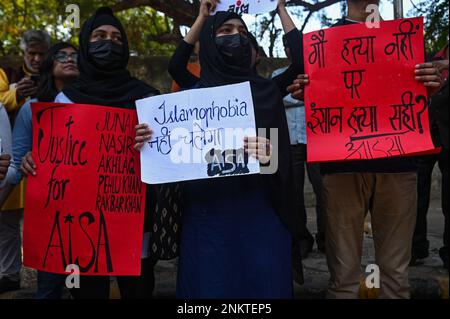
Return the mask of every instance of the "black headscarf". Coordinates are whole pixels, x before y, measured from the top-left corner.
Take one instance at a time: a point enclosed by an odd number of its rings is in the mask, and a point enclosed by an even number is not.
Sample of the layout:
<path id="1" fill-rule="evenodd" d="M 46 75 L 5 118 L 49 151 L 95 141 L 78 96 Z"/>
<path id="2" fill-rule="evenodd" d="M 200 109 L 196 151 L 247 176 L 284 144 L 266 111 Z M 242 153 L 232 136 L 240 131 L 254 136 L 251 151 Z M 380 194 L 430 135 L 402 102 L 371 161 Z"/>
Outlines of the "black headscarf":
<path id="1" fill-rule="evenodd" d="M 128 41 L 125 30 L 120 22 L 113 14 L 112 10 L 106 7 L 102 7 L 97 10 L 95 14 L 84 23 L 79 36 L 79 53 L 78 64 L 80 75 L 78 79 L 71 85 L 63 89 L 64 94 L 71 100 L 76 103 L 101 105 L 128 108 L 135 108 L 135 101 L 142 98 L 159 94 L 159 91 L 143 82 L 131 76 L 127 68 L 129 57 L 129 48 Z M 105 70 L 98 67 L 93 63 L 89 55 L 89 45 L 91 33 L 95 29 L 102 25 L 111 25 L 117 28 L 121 32 L 123 47 L 123 54 L 120 68 L 113 70 Z"/>
<path id="2" fill-rule="evenodd" d="M 276 173 L 271 175 L 252 175 L 240 177 L 244 179 L 258 178 L 258 183 L 262 182 L 271 186 L 271 192 L 276 210 L 284 224 L 294 236 L 299 236 L 300 219 L 294 207 L 293 195 L 294 185 L 291 172 L 290 147 L 290 142 L 285 110 L 280 92 L 275 83 L 254 73 L 252 69 L 246 69 L 230 65 L 225 62 L 217 48 L 214 40 L 217 29 L 227 21 L 231 19 L 240 19 L 245 26 L 245 23 L 239 15 L 229 12 L 218 12 L 213 16 L 209 17 L 203 27 L 200 39 L 200 54 L 201 74 L 199 83 L 201 87 L 211 87 L 250 81 L 257 129 L 264 128 L 269 135 L 270 128 L 278 128 L 278 169 Z M 273 139 L 272 144 L 276 143 Z"/>
<path id="3" fill-rule="evenodd" d="M 255 36 L 250 32 L 248 32 L 248 37 L 250 41 L 250 42 L 255 50 L 259 53 L 260 47 Z"/>

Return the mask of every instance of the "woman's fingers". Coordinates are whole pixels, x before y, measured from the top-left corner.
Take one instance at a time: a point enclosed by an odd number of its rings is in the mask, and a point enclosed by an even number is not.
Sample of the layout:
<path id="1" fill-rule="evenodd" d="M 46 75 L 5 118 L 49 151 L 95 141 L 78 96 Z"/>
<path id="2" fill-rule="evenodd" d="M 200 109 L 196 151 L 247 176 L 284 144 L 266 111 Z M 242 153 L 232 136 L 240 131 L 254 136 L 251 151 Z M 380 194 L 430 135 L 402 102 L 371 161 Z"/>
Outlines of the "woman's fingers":
<path id="1" fill-rule="evenodd" d="M 432 68 L 426 68 L 416 69 L 415 72 L 416 76 L 419 75 L 440 75 L 440 73 L 439 69 L 435 67 L 430 67 Z"/>
<path id="2" fill-rule="evenodd" d="M 217 6 L 220 2 L 220 0 L 202 0 L 201 4 L 200 13 L 201 14 L 206 17 L 209 16 L 210 12 L 214 12 Z"/>
<path id="3" fill-rule="evenodd" d="M 309 76 L 306 74 L 299 74 L 295 80 L 294 79 L 294 83 L 297 83 L 305 85 L 309 83 Z"/>
<path id="4" fill-rule="evenodd" d="M 144 123 L 142 123 L 135 126 L 136 131 L 137 130 L 144 129 L 149 129 L 149 128 L 148 124 Z"/>
<path id="5" fill-rule="evenodd" d="M 291 93 L 297 92 L 299 91 L 303 91 L 303 85 L 295 83 L 287 87 L 287 91 Z"/>
<path id="6" fill-rule="evenodd" d="M 302 79 L 298 79 L 298 78 L 294 80 L 293 83 L 293 84 L 297 84 L 303 86 L 307 85 L 308 83 L 309 85 L 309 79 L 306 78 Z"/>
<path id="7" fill-rule="evenodd" d="M 441 87 L 442 83 L 441 85 L 441 82 L 431 81 L 433 82 L 426 82 L 422 83 L 425 85 L 423 86 L 437 88 Z"/>
<path id="8" fill-rule="evenodd" d="M 139 143 L 149 141 L 151 139 L 152 135 L 150 132 L 149 134 L 140 136 L 137 136 L 135 137 L 135 141 Z"/>
<path id="9" fill-rule="evenodd" d="M 210 11 L 213 12 L 214 12 L 217 6 L 220 2 L 220 0 L 211 0 L 211 6 Z"/>
<path id="10" fill-rule="evenodd" d="M 287 89 L 288 92 L 292 93 L 296 91 L 300 88 L 300 85 L 296 84 L 292 84 L 288 86 Z"/>
<path id="11" fill-rule="evenodd" d="M 433 63 L 431 62 L 425 62 L 427 63 L 418 64 L 416 65 L 416 69 L 432 68 L 433 67 Z"/>
<path id="12" fill-rule="evenodd" d="M 259 150 L 248 150 L 247 153 L 252 157 L 259 161 L 259 162 L 263 164 L 268 164 L 266 163 L 270 162 L 272 153 L 272 146 L 269 147 L 271 148 L 267 151 Z"/>
<path id="13" fill-rule="evenodd" d="M 137 151 L 140 151 L 144 145 L 146 143 L 134 143 L 136 144 L 132 147 Z"/>
<path id="14" fill-rule="evenodd" d="M 147 142 L 151 139 L 151 135 L 147 136 L 137 137 L 135 138 L 136 142 L 134 146 L 134 148 L 136 151 L 140 151 L 146 142 Z"/>
<path id="15" fill-rule="evenodd" d="M 432 63 L 428 62 L 429 63 L 425 63 L 416 65 L 415 72 L 415 79 L 423 84 L 427 89 L 429 96 L 433 96 L 439 90 L 442 85 L 442 80 L 440 72 L 438 68 Z"/>
<path id="16" fill-rule="evenodd" d="M 136 130 L 135 145 L 133 146 L 136 151 L 140 151 L 146 142 L 150 140 L 153 134 L 153 132 L 149 127 L 147 124 L 143 123 L 142 124 L 136 125 L 135 128 Z"/>
<path id="17" fill-rule="evenodd" d="M 2 154 L 4 155 L 0 155 L 0 176 L 1 176 L 0 180 L 6 176 L 10 162 L 11 156 L 6 154 Z"/>
<path id="18" fill-rule="evenodd" d="M 5 166 L 9 165 L 10 159 L 11 161 L 11 156 L 8 154 L 2 154 L 4 155 L 0 155 L 0 160 L 1 166 Z"/>
<path id="19" fill-rule="evenodd" d="M 296 84 L 291 84 L 287 89 L 287 90 L 291 95 L 292 97 L 296 99 L 301 100 L 304 98 L 304 91 L 300 85 Z"/>
<path id="20" fill-rule="evenodd" d="M 152 135 L 153 131 L 150 129 L 148 128 L 144 128 L 146 129 L 138 129 L 136 132 L 136 136 L 140 136 L 138 137 Z"/>
<path id="21" fill-rule="evenodd" d="M 417 76 L 414 78 L 418 81 L 423 82 L 440 82 L 440 76 L 436 75 L 425 75 L 421 76 Z"/>
<path id="22" fill-rule="evenodd" d="M 441 75 L 439 69 L 435 67 L 433 63 L 426 63 L 422 64 L 416 65 L 415 72 L 415 78 L 417 81 L 424 82 L 428 82 L 433 81 L 440 82 L 440 79 Z"/>
<path id="23" fill-rule="evenodd" d="M 299 74 L 292 84 L 287 87 L 287 91 L 291 94 L 292 97 L 296 99 L 301 100 L 304 98 L 304 88 L 308 83 L 309 85 L 309 78 L 307 74 Z"/>
<path id="24" fill-rule="evenodd" d="M 269 140 L 265 138 L 261 137 L 244 137 L 244 149 L 246 153 L 258 160 L 263 164 L 269 163 L 271 157 L 273 148 Z"/>
<path id="25" fill-rule="evenodd" d="M 22 162 L 21 169 L 25 176 L 26 175 L 27 176 L 31 174 L 31 175 L 35 176 L 36 174 L 36 166 L 32 157 L 31 152 L 29 152 L 23 157 Z"/>
<path id="26" fill-rule="evenodd" d="M 34 170 L 36 167 L 36 165 L 33 159 L 32 154 L 31 152 L 28 152 L 25 157 L 27 161 L 31 166 Z"/>
<path id="27" fill-rule="evenodd" d="M 150 139 L 153 133 L 153 132 L 149 127 L 147 124 L 140 124 L 135 127 L 136 131 L 136 135 L 135 140 L 138 142 L 145 142 L 145 141 Z"/>

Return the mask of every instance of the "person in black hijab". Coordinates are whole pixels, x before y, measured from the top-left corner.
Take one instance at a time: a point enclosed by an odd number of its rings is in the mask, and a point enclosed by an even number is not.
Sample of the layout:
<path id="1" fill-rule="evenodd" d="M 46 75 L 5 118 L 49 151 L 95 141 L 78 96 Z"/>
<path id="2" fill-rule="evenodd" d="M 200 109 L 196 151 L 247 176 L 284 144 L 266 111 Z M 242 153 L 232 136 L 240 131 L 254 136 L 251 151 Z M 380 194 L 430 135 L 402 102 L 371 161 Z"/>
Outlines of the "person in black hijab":
<path id="1" fill-rule="evenodd" d="M 177 47 L 169 62 L 168 71 L 176 83 L 177 83 L 184 89 L 195 88 L 200 78 L 190 72 L 187 67 L 190 57 L 194 49 L 194 43 L 198 42 L 203 25 L 207 19 L 215 9 L 218 0 L 202 0 L 200 5 L 199 14 L 196 20 L 184 38 Z M 276 83 L 283 97 L 288 94 L 287 89 L 298 75 L 304 72 L 303 59 L 303 46 L 302 35 L 295 25 L 285 7 L 285 0 L 278 0 L 278 5 L 277 12 L 279 16 L 285 33 L 284 37 L 289 45 L 291 52 L 291 64 L 286 70 L 271 79 Z M 260 60 L 262 51 L 255 36 L 249 31 L 247 35 L 252 47 L 252 68 L 254 73 L 257 74 L 257 66 Z"/>
<path id="2" fill-rule="evenodd" d="M 252 68 L 252 46 L 245 23 L 238 14 L 227 12 L 218 12 L 205 23 L 200 38 L 200 56 L 201 72 L 199 87 L 213 87 L 250 81 L 257 129 L 263 129 L 270 135 L 270 128 L 278 130 L 278 138 L 269 136 L 273 145 L 277 145 L 278 161 L 278 170 L 269 176 L 264 174 L 217 180 L 196 181 L 187 185 L 187 202 L 190 209 L 186 206 L 184 213 L 196 215 L 196 208 L 201 206 L 193 193 L 199 193 L 208 199 L 208 194 L 217 198 L 217 205 L 221 205 L 225 218 L 222 228 L 218 230 L 218 236 L 210 232 L 199 229 L 196 221 L 183 224 L 179 270 L 179 288 L 178 297 L 209 297 L 290 298 L 292 294 L 291 245 L 292 236 L 297 236 L 299 231 L 299 216 L 294 213 L 292 192 L 293 188 L 290 160 L 290 141 L 281 93 L 275 82 L 257 75 Z M 214 279 L 216 268 L 211 274 L 211 278 L 195 278 L 196 269 L 201 269 L 210 264 L 209 259 L 214 257 L 221 263 L 229 263 L 231 267 L 223 271 L 221 287 L 214 287 L 208 282 Z M 225 238 L 230 241 L 228 247 L 218 247 L 213 256 L 197 256 L 197 249 L 205 246 L 197 237 L 206 234 L 213 237 L 213 241 L 220 242 Z M 240 230 L 234 240 L 228 239 L 227 233 L 237 226 Z M 239 284 L 227 275 L 233 272 L 238 272 Z M 201 291 L 193 283 L 198 280 L 205 285 L 205 290 Z M 221 196 L 217 195 L 219 190 L 228 200 L 228 205 L 222 202 Z M 201 222 L 214 224 L 215 221 L 206 219 Z M 235 217 L 227 224 L 228 214 Z M 215 211 L 214 204 L 207 211 Z M 250 140 L 246 145 L 252 148 Z M 199 258 L 199 262 L 191 262 Z M 254 215 L 249 210 L 255 210 Z M 235 210 L 233 214 L 228 210 Z M 259 144 L 259 140 L 254 141 Z"/>
<path id="3" fill-rule="evenodd" d="M 129 108 L 135 108 L 135 101 L 142 98 L 159 94 L 158 90 L 131 76 L 127 68 L 130 55 L 127 36 L 123 27 L 110 8 L 102 7 L 83 24 L 79 40 L 79 56 L 78 63 L 80 74 L 78 80 L 63 90 L 67 98 L 76 103 L 85 104 L 91 104 Z"/>
<path id="4" fill-rule="evenodd" d="M 129 57 L 129 49 L 127 35 L 121 23 L 114 15 L 110 8 L 102 7 L 97 10 L 95 14 L 84 23 L 79 36 L 79 48 L 78 65 L 80 73 L 79 78 L 73 83 L 65 88 L 56 98 L 56 102 L 100 105 L 130 109 L 135 109 L 135 100 L 159 94 L 158 90 L 131 76 L 127 68 Z M 128 299 L 133 298 L 144 299 L 151 298 L 154 285 L 154 273 L 153 268 L 157 260 L 151 257 L 142 259 L 142 272 L 140 277 L 122 276 L 117 278 L 122 298 Z M 71 289 L 71 294 L 77 299 L 109 299 L 110 278 L 106 276 L 82 276 L 79 289 Z M 151 224 L 156 204 L 156 188 L 147 188 L 147 199 L 152 196 L 152 200 L 147 200 L 144 229 L 145 232 L 152 228 Z"/>
<path id="5" fill-rule="evenodd" d="M 233 19 L 241 21 L 242 25 L 246 28 L 245 23 L 238 14 L 227 12 L 219 12 L 209 19 L 202 30 L 200 56 L 201 70 L 200 87 L 209 87 L 232 84 L 250 81 L 255 110 L 256 126 L 263 129 L 278 128 L 279 163 L 277 173 L 269 178 L 275 181 L 278 189 L 277 193 L 285 192 L 276 198 L 282 202 L 281 206 L 291 203 L 283 199 L 289 199 L 289 190 L 280 190 L 284 185 L 288 188 L 291 181 L 289 175 L 289 137 L 281 94 L 277 86 L 272 80 L 261 77 L 253 72 L 251 66 L 251 50 L 249 41 L 245 36 L 233 34 L 215 38 L 216 31 L 225 23 Z M 286 213 L 282 210 L 278 212 L 282 215 L 287 214 L 284 218 L 293 235 L 299 230 L 289 222 L 297 216 Z M 235 46 L 239 38 L 240 46 Z"/>
<path id="6" fill-rule="evenodd" d="M 183 213 L 177 284 L 177 297 L 183 299 L 222 298 L 238 299 L 242 298 L 271 299 L 283 298 L 288 299 L 293 296 L 291 259 L 291 238 L 298 235 L 300 222 L 293 208 L 293 184 L 290 161 L 290 142 L 285 113 L 280 90 L 273 81 L 263 78 L 254 73 L 252 67 L 252 49 L 246 25 L 239 15 L 227 12 L 218 12 L 213 16 L 209 17 L 203 26 L 200 39 L 200 53 L 201 75 L 197 87 L 206 88 L 250 81 L 257 128 L 269 133 L 269 129 L 276 129 L 278 134 L 267 139 L 260 137 L 247 137 L 245 143 L 247 153 L 259 159 L 263 168 L 268 157 L 272 163 L 278 160 L 276 173 L 225 177 L 227 178 L 195 180 L 182 183 Z M 151 129 L 137 131 L 137 150 L 151 137 Z M 264 153 L 269 140 L 271 145 L 276 146 L 277 158 Z"/>

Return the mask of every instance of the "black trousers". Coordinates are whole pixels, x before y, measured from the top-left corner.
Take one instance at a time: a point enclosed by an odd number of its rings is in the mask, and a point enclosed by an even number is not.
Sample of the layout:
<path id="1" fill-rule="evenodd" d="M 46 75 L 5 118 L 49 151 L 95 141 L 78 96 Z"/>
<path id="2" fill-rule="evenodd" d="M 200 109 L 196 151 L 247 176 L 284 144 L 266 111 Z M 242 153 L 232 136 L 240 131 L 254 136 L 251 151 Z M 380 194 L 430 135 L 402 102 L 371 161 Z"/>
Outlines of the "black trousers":
<path id="1" fill-rule="evenodd" d="M 438 156 L 426 156 L 418 159 L 419 166 L 418 175 L 418 195 L 417 218 L 416 226 L 413 238 L 413 246 L 412 250 L 413 256 L 428 255 L 429 243 L 427 236 L 427 217 L 430 201 L 430 195 L 433 169 L 437 161 L 443 178 L 441 188 L 442 196 L 442 211 L 444 215 L 445 222 L 443 240 L 443 245 L 440 251 L 441 258 L 448 263 L 448 247 L 449 243 L 448 232 L 449 222 L 448 218 L 449 200 L 449 183 L 448 168 L 449 160 L 447 151 L 446 151 Z"/>
<path id="2" fill-rule="evenodd" d="M 150 258 L 146 258 L 141 261 L 141 276 L 118 276 L 117 279 L 122 299 L 151 299 L 154 290 L 155 284 L 154 267 L 157 261 Z M 70 289 L 71 294 L 74 299 L 108 299 L 110 292 L 110 276 L 80 276 L 80 288 L 76 288 Z"/>
<path id="3" fill-rule="evenodd" d="M 325 243 L 325 209 L 323 197 L 323 188 L 322 177 L 320 173 L 320 168 L 318 164 L 307 164 L 306 161 L 307 150 L 305 144 L 299 144 L 297 145 L 291 145 L 291 158 L 293 167 L 294 181 L 295 179 L 296 209 L 300 212 L 301 220 L 301 232 L 300 241 L 307 241 L 313 244 L 314 243 L 314 239 L 307 227 L 307 214 L 305 206 L 304 188 L 305 178 L 305 164 L 309 180 L 313 187 L 316 198 L 316 215 L 317 229 L 316 240 L 319 246 Z"/>

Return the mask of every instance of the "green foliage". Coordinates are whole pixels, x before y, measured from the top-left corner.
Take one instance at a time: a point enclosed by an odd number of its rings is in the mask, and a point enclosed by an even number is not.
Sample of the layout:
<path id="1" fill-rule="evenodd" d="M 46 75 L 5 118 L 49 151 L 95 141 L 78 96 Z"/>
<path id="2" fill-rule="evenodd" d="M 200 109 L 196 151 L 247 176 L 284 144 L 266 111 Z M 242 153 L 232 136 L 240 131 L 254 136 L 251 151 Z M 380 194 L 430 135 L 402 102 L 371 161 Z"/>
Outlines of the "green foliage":
<path id="1" fill-rule="evenodd" d="M 74 1 L 44 0 L 0 0 L 0 55 L 15 55 L 20 53 L 19 45 L 21 36 L 27 29 L 46 29 L 54 41 L 67 41 L 76 45 L 78 41 L 78 35 L 79 29 L 64 27 L 65 21 L 70 13 L 66 13 L 66 6 L 74 2 L 79 6 L 81 24 L 100 6 L 116 4 L 115 0 L 80 0 Z M 174 51 L 174 46 L 153 41 L 148 41 L 148 37 L 170 32 L 172 27 L 172 21 L 149 7 L 136 7 L 116 14 L 123 23 L 128 35 L 132 54 L 137 55 L 167 55 Z"/>
<path id="2" fill-rule="evenodd" d="M 412 11 L 412 15 L 419 16 L 424 16 L 425 20 L 425 34 L 426 48 L 428 53 L 434 53 L 440 50 L 448 43 L 449 37 L 449 0 L 422 0 L 420 3 L 416 4 L 414 9 Z"/>
<path id="3" fill-rule="evenodd" d="M 77 36 L 79 29 L 73 29 L 65 25 L 65 21 L 70 13 L 66 13 L 66 6 L 75 2 L 79 7 L 81 23 L 93 13 L 98 7 L 107 5 L 111 6 L 117 4 L 120 0 L 0 0 L 0 55 L 15 55 L 20 53 L 19 45 L 21 36 L 24 31 L 30 29 L 46 29 L 55 41 L 69 41 L 76 45 L 78 41 Z M 175 41 L 180 39 L 178 26 L 174 25 L 173 20 L 164 13 L 158 12 L 149 6 L 138 6 L 128 5 L 132 8 L 116 13 L 123 23 L 129 37 L 130 47 L 133 55 L 170 55 L 175 49 Z M 434 52 L 441 48 L 448 42 L 449 30 L 449 0 L 413 0 L 412 3 L 416 3 L 415 8 L 407 16 L 425 16 L 426 43 L 428 52 Z M 255 26 L 255 30 L 260 40 L 265 39 L 269 44 L 267 48 L 270 56 L 273 56 L 278 47 L 274 44 L 279 40 L 282 31 L 275 26 L 275 20 L 273 14 L 260 15 Z M 301 16 L 303 21 L 311 13 L 315 18 L 320 20 L 323 27 L 328 26 L 334 22 L 326 17 L 323 10 L 316 12 L 309 12 L 303 5 L 289 7 L 294 15 Z M 325 0 L 310 0 L 306 3 L 314 4 L 325 3 Z M 341 1 L 341 10 L 345 12 L 345 1 Z M 184 3 L 188 0 L 173 0 L 174 5 L 179 1 Z M 131 0 L 125 4 L 131 4 Z M 193 6 L 192 1 L 188 2 Z"/>

